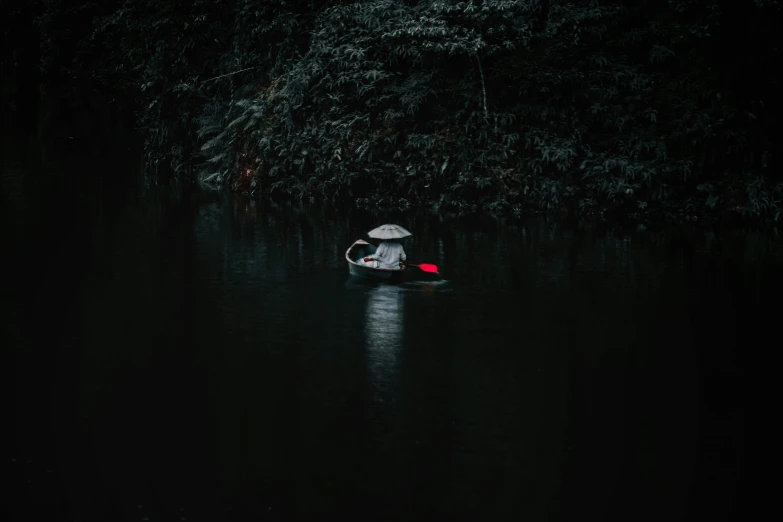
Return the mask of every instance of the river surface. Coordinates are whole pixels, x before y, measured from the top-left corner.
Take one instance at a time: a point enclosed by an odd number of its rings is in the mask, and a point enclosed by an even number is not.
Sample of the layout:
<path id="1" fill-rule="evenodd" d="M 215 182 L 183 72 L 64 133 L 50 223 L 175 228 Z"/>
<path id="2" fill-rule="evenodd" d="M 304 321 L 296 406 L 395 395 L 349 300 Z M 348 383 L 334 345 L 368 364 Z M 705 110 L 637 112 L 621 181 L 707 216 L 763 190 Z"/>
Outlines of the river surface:
<path id="1" fill-rule="evenodd" d="M 732 520 L 746 498 L 745 462 L 746 349 L 765 335 L 760 313 L 781 288 L 781 258 L 776 240 L 751 231 L 614 230 L 542 219 L 512 222 L 450 222 L 409 215 L 397 221 L 415 234 L 404 243 L 410 260 L 438 264 L 445 280 L 435 284 L 383 285 L 351 279 L 343 256 L 348 246 L 384 220 L 352 212 L 337 216 L 266 209 L 238 197 L 175 197 L 133 189 L 139 160 L 115 155 L 67 158 L 46 168 L 4 152 L 0 190 L 3 269 L 0 319 L 13 442 L 2 449 L 13 520 L 121 521 L 128 520 L 325 520 L 436 520 L 619 521 Z"/>

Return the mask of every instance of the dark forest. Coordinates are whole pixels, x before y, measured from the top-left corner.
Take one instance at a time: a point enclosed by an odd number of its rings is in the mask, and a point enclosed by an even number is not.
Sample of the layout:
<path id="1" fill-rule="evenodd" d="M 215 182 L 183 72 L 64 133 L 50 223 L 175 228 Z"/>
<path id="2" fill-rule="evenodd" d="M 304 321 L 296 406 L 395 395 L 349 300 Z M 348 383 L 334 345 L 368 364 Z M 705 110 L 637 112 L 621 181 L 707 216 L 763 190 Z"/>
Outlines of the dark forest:
<path id="1" fill-rule="evenodd" d="M 368 1 L 200 0 L 108 0 L 77 4 L 60 0 L 10 0 L 2 10 L 2 101 L 5 126 L 36 128 L 38 140 L 63 138 L 46 135 L 54 120 L 67 120 L 81 135 L 102 132 L 97 120 L 127 118 L 141 135 L 147 172 L 161 184 L 205 190 L 228 189 L 255 197 L 311 205 L 355 206 L 372 209 L 427 210 L 441 214 L 517 216 L 540 213 L 637 220 L 780 222 L 783 205 L 783 184 L 778 153 L 780 98 L 780 0 L 583 0 Z"/>

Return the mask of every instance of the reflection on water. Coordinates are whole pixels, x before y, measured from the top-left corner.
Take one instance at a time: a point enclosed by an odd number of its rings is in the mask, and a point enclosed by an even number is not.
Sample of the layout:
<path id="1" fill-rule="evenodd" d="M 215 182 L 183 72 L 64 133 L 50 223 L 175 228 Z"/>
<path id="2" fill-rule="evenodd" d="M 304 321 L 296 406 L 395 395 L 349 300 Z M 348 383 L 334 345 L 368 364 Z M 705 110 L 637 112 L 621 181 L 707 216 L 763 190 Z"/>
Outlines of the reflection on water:
<path id="1" fill-rule="evenodd" d="M 405 294 L 396 286 L 381 284 L 367 291 L 364 334 L 368 377 L 371 381 L 372 399 L 374 406 L 374 415 L 381 416 L 398 402 L 399 360 L 403 346 L 404 322 L 403 310 Z"/>
<path id="2" fill-rule="evenodd" d="M 381 284 L 367 292 L 367 300 L 365 318 L 366 347 L 371 355 L 378 358 L 386 356 L 390 362 L 394 361 L 395 354 L 402 348 L 404 294 L 397 286 Z"/>

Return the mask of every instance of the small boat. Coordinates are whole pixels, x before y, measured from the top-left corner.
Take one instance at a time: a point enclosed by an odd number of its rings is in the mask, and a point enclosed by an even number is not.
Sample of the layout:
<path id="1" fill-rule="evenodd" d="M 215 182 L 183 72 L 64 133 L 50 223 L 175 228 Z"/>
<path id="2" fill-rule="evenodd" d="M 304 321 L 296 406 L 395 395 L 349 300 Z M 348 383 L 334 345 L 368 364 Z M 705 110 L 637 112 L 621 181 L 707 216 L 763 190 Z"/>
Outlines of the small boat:
<path id="1" fill-rule="evenodd" d="M 420 269 L 415 265 L 404 265 L 404 268 L 399 270 L 378 268 L 369 267 L 359 263 L 358 261 L 365 257 L 372 255 L 376 251 L 377 247 L 361 239 L 359 239 L 350 246 L 346 252 L 345 256 L 348 263 L 349 273 L 354 276 L 380 280 L 384 280 L 390 283 L 398 283 L 412 281 L 433 281 L 440 280 L 441 276 L 436 272 L 434 273 Z"/>

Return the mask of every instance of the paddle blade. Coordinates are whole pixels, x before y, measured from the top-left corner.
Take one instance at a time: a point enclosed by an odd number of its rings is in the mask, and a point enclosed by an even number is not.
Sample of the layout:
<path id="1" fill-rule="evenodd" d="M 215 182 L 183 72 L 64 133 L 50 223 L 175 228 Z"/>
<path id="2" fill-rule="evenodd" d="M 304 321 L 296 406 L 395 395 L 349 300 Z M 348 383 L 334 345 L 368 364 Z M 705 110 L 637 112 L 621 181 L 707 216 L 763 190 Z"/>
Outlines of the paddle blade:
<path id="1" fill-rule="evenodd" d="M 430 273 L 438 273 L 438 268 L 436 265 L 432 264 L 419 264 L 417 267 L 423 271 Z"/>

